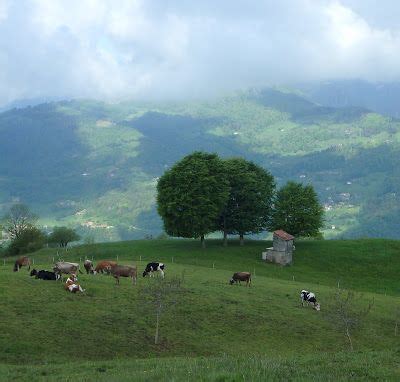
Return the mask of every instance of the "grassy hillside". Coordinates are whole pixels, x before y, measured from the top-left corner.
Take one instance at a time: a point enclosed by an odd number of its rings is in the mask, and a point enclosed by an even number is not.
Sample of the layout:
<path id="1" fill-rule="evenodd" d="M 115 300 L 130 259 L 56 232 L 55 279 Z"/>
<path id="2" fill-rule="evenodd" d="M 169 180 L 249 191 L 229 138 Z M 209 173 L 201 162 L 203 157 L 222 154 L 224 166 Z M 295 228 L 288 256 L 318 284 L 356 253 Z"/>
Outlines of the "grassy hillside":
<path id="1" fill-rule="evenodd" d="M 183 290 L 175 304 L 165 311 L 161 324 L 161 344 L 153 345 L 155 318 L 142 296 L 144 286 L 155 281 L 140 277 L 135 287 L 126 279 L 117 287 L 112 278 L 105 275 L 82 275 L 78 278 L 87 292 L 83 295 L 72 295 L 64 291 L 60 283 L 31 279 L 25 269 L 18 273 L 12 273 L 12 258 L 0 267 L 0 296 L 2 303 L 0 326 L 0 375 L 12 379 L 47 377 L 51 380 L 61 376 L 68 379 L 104 380 L 111 377 L 129 381 L 133 374 L 140 380 L 163 379 L 187 380 L 189 376 L 199 380 L 243 380 L 243 371 L 248 371 L 250 380 L 263 380 L 268 376 L 272 378 L 319 379 L 329 373 L 331 380 L 355 378 L 399 378 L 398 362 L 399 340 L 394 334 L 399 291 L 398 276 L 400 269 L 399 242 L 381 240 L 297 242 L 294 266 L 283 268 L 260 261 L 261 252 L 269 243 L 252 241 L 242 248 L 234 241 L 225 249 L 219 241 L 210 241 L 207 250 L 201 250 L 198 242 L 182 240 L 150 240 L 80 246 L 61 254 L 65 259 L 79 261 L 86 257 L 98 259 L 118 259 L 119 263 L 137 264 L 140 272 L 149 260 L 165 261 L 167 278 L 184 274 Z M 346 338 L 325 319 L 331 296 L 338 284 L 345 288 L 351 288 L 361 294 L 356 304 L 363 305 L 374 298 L 374 305 L 361 330 L 354 334 L 355 353 L 349 355 Z M 299 291 L 304 288 L 317 292 L 322 307 L 321 312 L 299 306 Z M 253 287 L 229 286 L 228 281 L 233 272 L 240 270 L 253 272 Z M 33 254 L 36 268 L 50 268 L 55 250 L 47 249 Z"/>
<path id="2" fill-rule="evenodd" d="M 78 227 L 84 237 L 89 236 L 103 241 L 145 237 L 162 233 L 161 222 L 155 210 L 155 188 L 158 177 L 176 161 L 194 150 L 202 150 L 219 153 L 222 157 L 241 156 L 254 161 L 271 171 L 280 185 L 290 179 L 314 184 L 326 211 L 325 236 L 338 238 L 366 236 L 399 238 L 400 215 L 398 211 L 400 121 L 357 107 L 336 108 L 319 106 L 294 93 L 269 89 L 253 91 L 211 101 L 174 104 L 155 104 L 133 103 L 109 104 L 92 101 L 77 101 L 49 103 L 23 109 L 13 109 L 0 114 L 0 214 L 4 213 L 14 201 L 22 201 L 30 205 L 40 216 L 42 225 L 69 225 Z"/>

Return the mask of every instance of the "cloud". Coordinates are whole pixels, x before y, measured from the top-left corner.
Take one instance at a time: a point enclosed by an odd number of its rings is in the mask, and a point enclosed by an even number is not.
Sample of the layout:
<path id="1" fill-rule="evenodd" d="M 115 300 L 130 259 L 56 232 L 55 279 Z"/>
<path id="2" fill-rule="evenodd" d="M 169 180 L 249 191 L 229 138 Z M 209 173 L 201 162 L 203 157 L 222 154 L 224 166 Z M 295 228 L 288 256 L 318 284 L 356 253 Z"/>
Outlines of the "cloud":
<path id="1" fill-rule="evenodd" d="M 393 1 L 379 1 L 379 7 L 371 0 L 330 1 L 326 0 L 212 1 L 162 0 L 0 0 L 0 105 L 20 98 L 53 97 L 91 97 L 109 99 L 134 98 L 183 98 L 208 96 L 241 88 L 281 83 L 338 78 L 361 78 L 373 81 L 400 80 L 400 31 L 392 16 L 400 11 L 400 4 Z"/>

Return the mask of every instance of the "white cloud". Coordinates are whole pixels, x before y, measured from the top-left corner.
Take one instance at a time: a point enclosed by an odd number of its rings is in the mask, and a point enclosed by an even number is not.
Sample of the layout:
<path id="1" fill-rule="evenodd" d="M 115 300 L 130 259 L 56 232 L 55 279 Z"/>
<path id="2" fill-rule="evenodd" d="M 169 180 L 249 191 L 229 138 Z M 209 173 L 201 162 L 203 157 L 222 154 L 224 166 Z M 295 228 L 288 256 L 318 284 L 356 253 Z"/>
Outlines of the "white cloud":
<path id="1" fill-rule="evenodd" d="M 376 2 L 359 0 L 338 1 L 322 0 L 306 0 L 214 1 L 206 0 L 199 2 L 168 0 L 0 0 L 0 105 L 18 98 L 49 97 L 89 97 L 104 98 L 141 97 L 196 97 L 244 87 L 295 81 L 358 77 L 370 80 L 400 80 L 400 32 L 396 22 L 384 23 L 385 17 L 400 11 L 400 3 L 380 0 L 378 13 Z"/>

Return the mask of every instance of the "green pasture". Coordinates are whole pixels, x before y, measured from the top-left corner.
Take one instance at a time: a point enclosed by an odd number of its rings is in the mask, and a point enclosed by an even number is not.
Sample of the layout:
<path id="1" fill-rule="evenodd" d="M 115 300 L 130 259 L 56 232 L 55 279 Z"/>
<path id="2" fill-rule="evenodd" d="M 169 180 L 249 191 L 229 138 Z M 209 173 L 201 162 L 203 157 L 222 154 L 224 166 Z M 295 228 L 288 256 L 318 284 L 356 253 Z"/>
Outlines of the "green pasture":
<path id="1" fill-rule="evenodd" d="M 36 269 L 51 269 L 52 260 L 60 257 L 67 261 L 112 259 L 124 264 L 136 264 L 139 269 L 138 283 L 134 287 L 129 279 L 123 279 L 118 287 L 113 278 L 106 275 L 79 275 L 79 281 L 86 290 L 86 294 L 76 295 L 65 292 L 61 282 L 30 279 L 26 268 L 17 273 L 12 272 L 13 258 L 7 258 L 0 265 L 0 379 L 128 380 L 218 380 L 225 381 L 279 379 L 317 379 L 345 380 L 354 377 L 360 379 L 395 379 L 399 377 L 400 336 L 395 336 L 396 312 L 399 306 L 400 243 L 396 241 L 374 240 L 340 241 L 297 241 L 293 266 L 283 267 L 261 262 L 261 251 L 271 243 L 260 241 L 248 241 L 243 248 L 231 241 L 226 248 L 217 240 L 209 241 L 207 249 L 201 250 L 199 242 L 188 240 L 149 240 L 88 245 L 63 251 L 47 248 L 31 255 Z M 176 276 L 184 278 L 183 289 L 174 303 L 166 309 L 161 318 L 160 345 L 154 345 L 155 314 L 142 295 L 144 286 L 156 280 L 140 276 L 148 261 L 161 261 L 166 263 L 166 278 Z M 351 288 L 359 294 L 356 304 L 362 306 L 373 300 L 374 304 L 361 329 L 354 334 L 355 352 L 349 352 L 346 339 L 325 317 L 331 296 L 339 284 L 340 288 Z M 321 312 L 300 306 L 299 293 L 302 288 L 315 291 L 321 304 Z M 228 281 L 234 271 L 249 271 L 253 273 L 253 287 L 229 286 Z"/>

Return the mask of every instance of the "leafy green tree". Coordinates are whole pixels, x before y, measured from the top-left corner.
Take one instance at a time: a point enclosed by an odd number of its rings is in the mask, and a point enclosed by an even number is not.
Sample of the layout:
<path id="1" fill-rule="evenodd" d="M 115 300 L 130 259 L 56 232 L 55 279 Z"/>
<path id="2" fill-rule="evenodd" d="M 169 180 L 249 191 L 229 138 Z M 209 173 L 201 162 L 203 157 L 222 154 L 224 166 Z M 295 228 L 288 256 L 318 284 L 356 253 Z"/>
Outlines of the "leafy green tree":
<path id="1" fill-rule="evenodd" d="M 220 228 L 224 235 L 224 245 L 227 245 L 227 234 L 239 234 L 241 246 L 244 242 L 243 237 L 247 234 L 259 233 L 266 230 L 270 221 L 272 209 L 272 201 L 275 189 L 275 184 L 273 176 L 267 171 L 261 167 L 253 163 L 242 158 L 233 158 L 224 161 L 230 187 L 230 194 L 225 208 L 220 219 Z"/>
<path id="2" fill-rule="evenodd" d="M 42 248 L 46 241 L 46 236 L 38 227 L 30 226 L 19 232 L 18 237 L 14 237 L 11 242 L 7 250 L 7 254 L 12 256 L 27 253 L 33 252 Z"/>
<path id="3" fill-rule="evenodd" d="M 11 239 L 17 238 L 24 232 L 29 228 L 33 228 L 38 219 L 37 215 L 31 212 L 31 211 L 27 205 L 21 203 L 17 203 L 12 206 L 9 211 L 4 217 L 4 223 L 6 230 L 9 234 Z"/>
<path id="4" fill-rule="evenodd" d="M 48 241 L 50 243 L 55 243 L 59 245 L 60 247 L 65 248 L 67 247 L 68 243 L 80 240 L 80 236 L 74 231 L 76 230 L 66 227 L 55 227 L 53 231 L 49 236 Z"/>
<path id="5" fill-rule="evenodd" d="M 312 185 L 305 185 L 290 181 L 278 191 L 275 199 L 270 230 L 282 229 L 295 236 L 301 236 L 306 237 L 318 235 L 319 231 L 323 224 L 323 208 L 320 204 L 316 193 Z"/>
<path id="6" fill-rule="evenodd" d="M 163 221 L 166 233 L 170 236 L 192 238 L 200 238 L 203 248 L 205 245 L 204 236 L 218 229 L 218 220 L 226 204 L 229 194 L 229 184 L 225 172 L 225 167 L 221 159 L 215 154 L 200 152 L 194 152 L 178 162 L 160 178 L 157 187 L 157 199 L 158 211 Z"/>

